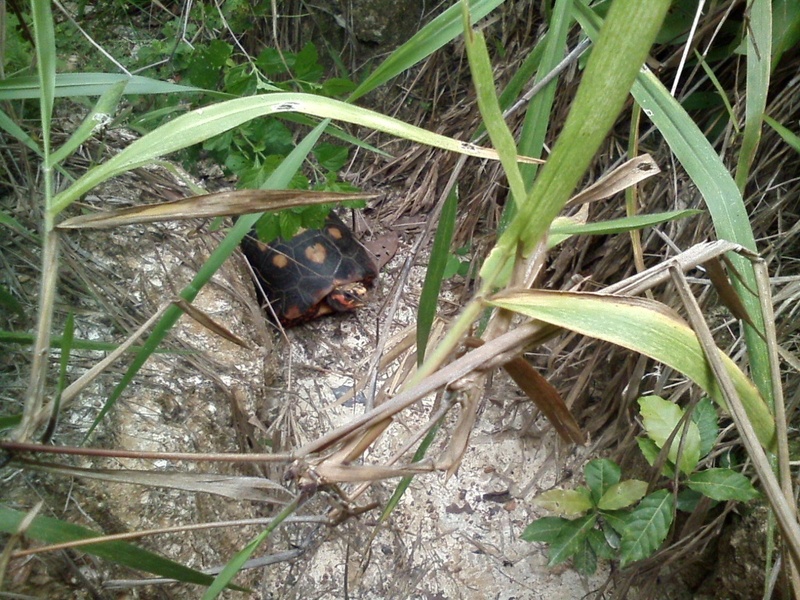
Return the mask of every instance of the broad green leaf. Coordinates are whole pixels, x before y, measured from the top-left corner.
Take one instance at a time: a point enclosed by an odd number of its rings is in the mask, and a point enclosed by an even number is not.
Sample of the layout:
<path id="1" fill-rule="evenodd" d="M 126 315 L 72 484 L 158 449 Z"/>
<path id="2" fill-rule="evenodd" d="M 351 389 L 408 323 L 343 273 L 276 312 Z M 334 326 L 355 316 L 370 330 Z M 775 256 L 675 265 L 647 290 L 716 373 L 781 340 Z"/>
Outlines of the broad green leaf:
<path id="1" fill-rule="evenodd" d="M 561 292 L 541 290 L 527 290 L 500 294 L 492 298 L 488 303 L 573 331 L 610 342 L 640 353 L 670 366 L 693 380 L 718 404 L 725 407 L 724 399 L 710 369 L 699 341 L 691 328 L 670 309 L 661 303 L 641 298 L 623 297 L 581 292 Z M 775 447 L 775 424 L 769 410 L 753 385 L 731 359 L 720 351 L 720 355 L 762 445 L 770 451 Z"/>
<path id="2" fill-rule="evenodd" d="M 550 543 L 548 566 L 552 567 L 563 562 L 580 550 L 586 540 L 589 533 L 593 528 L 597 518 L 597 514 L 591 514 L 566 523 L 554 540 Z"/>
<path id="3" fill-rule="evenodd" d="M 613 485 L 604 493 L 598 503 L 598 508 L 602 510 L 616 510 L 628 507 L 639 501 L 647 493 L 648 484 L 643 481 L 633 479 L 629 479 Z"/>
<path id="4" fill-rule="evenodd" d="M 598 530 L 593 529 L 588 532 L 587 536 L 579 546 L 573 555 L 573 565 L 576 571 L 584 575 L 591 575 L 595 573 L 597 568 L 597 556 L 591 542 L 591 538 L 594 534 L 598 535 L 602 535 Z"/>
<path id="5" fill-rule="evenodd" d="M 534 521 L 527 526 L 521 535 L 521 539 L 530 542 L 539 542 L 552 543 L 558 536 L 565 527 L 569 526 L 571 520 L 561 517 L 543 517 Z"/>
<path id="6" fill-rule="evenodd" d="M 323 118 L 332 118 L 353 123 L 417 142 L 468 155 L 492 158 L 497 155 L 492 151 L 424 130 L 387 116 L 335 100 L 307 94 L 287 93 L 277 93 L 235 99 L 200 108 L 175 118 L 135 141 L 103 164 L 91 169 L 71 186 L 55 197 L 52 212 L 56 215 L 78 198 L 109 178 L 148 164 L 157 158 L 201 142 L 251 120 L 271 114 L 288 113 L 302 113 Z"/>
<path id="7" fill-rule="evenodd" d="M 621 536 L 624 532 L 627 526 L 627 520 L 630 516 L 630 513 L 622 510 L 616 511 L 604 511 L 601 516 L 603 522 L 610 527 L 603 527 L 606 540 L 613 548 L 618 549 L 621 547 Z"/>
<path id="8" fill-rule="evenodd" d="M 629 94 L 631 86 L 647 56 L 670 3 L 666 0 L 652 0 L 646 3 L 635 0 L 616 0 L 610 9 L 606 23 L 593 50 L 571 109 L 548 161 L 541 170 L 524 204 L 498 241 L 498 246 L 508 258 L 514 254 L 519 242 L 523 256 L 528 256 L 543 238 L 553 220 L 569 198 L 619 114 Z M 492 265 L 490 273 L 485 266 L 480 275 L 486 280 L 492 281 L 503 265 Z"/>
<path id="9" fill-rule="evenodd" d="M 693 472 L 699 461 L 700 437 L 697 425 L 691 421 L 687 424 L 680 424 L 685 412 L 678 406 L 657 396 L 646 396 L 638 399 L 645 429 L 649 437 L 655 441 L 659 448 L 663 448 L 672 432 L 678 427 L 678 432 L 674 437 L 668 452 L 668 458 L 672 463 L 677 465 L 682 472 L 687 475 Z"/>
<path id="10" fill-rule="evenodd" d="M 208 585 L 213 581 L 211 577 L 128 543 L 120 541 L 114 541 L 81 546 L 79 550 L 126 566 L 138 570 L 156 574 L 162 577 L 173 578 L 183 582 Z M 39 516 L 34 519 L 24 534 L 29 538 L 52 544 L 89 539 L 103 534 L 75 524 L 48 517 Z M 25 513 L 14 510 L 5 506 L 0 506 L 0 531 L 11 534 L 16 532 L 20 524 L 25 517 Z"/>
<path id="11" fill-rule="evenodd" d="M 699 501 L 703 498 L 703 494 L 687 488 L 678 491 L 676 509 L 686 513 L 690 513 L 696 510 Z"/>
<path id="12" fill-rule="evenodd" d="M 633 95 L 648 117 L 658 129 L 705 200 L 718 238 L 735 242 L 753 251 L 757 250 L 754 236 L 742 197 L 734 180 L 717 151 L 679 103 L 649 69 L 643 69 L 631 89 Z M 757 289 L 754 269 L 748 260 L 736 254 L 730 254 L 729 259 L 744 281 L 734 279 L 733 284 L 756 327 L 744 326 L 752 376 L 757 388 L 770 407 L 772 403 L 769 359 L 765 343 L 759 333 L 764 328 L 759 299 L 748 291 Z M 585 32 L 596 40 L 600 19 L 590 8 L 581 2 L 575 2 L 576 16 Z M 761 438 L 762 444 L 772 445 L 771 436 L 768 442 Z"/>
<path id="13" fill-rule="evenodd" d="M 591 493 L 592 500 L 596 504 L 611 486 L 618 483 L 621 477 L 621 469 L 615 462 L 608 459 L 593 459 L 587 464 L 584 470 L 584 476 Z"/>
<path id="14" fill-rule="evenodd" d="M 533 500 L 533 504 L 550 511 L 563 515 L 577 515 L 585 513 L 593 508 L 588 489 L 584 488 L 580 488 L 575 490 L 562 490 L 558 489 L 550 490 L 539 495 Z"/>
<path id="15" fill-rule="evenodd" d="M 774 0 L 772 5 L 773 15 L 773 55 L 772 64 L 773 70 L 780 60 L 784 52 L 792 48 L 800 39 L 800 4 L 794 0 Z"/>
<path id="16" fill-rule="evenodd" d="M 674 498 L 668 490 L 660 490 L 645 497 L 626 520 L 625 528 L 622 533 L 621 552 L 621 566 L 625 567 L 632 562 L 646 558 L 655 552 L 665 540 L 670 528 L 673 518 Z"/>
<path id="17" fill-rule="evenodd" d="M 637 444 L 645 459 L 650 466 L 654 466 L 660 453 L 660 449 L 657 445 L 651 438 L 644 436 L 636 438 Z M 669 478 L 673 478 L 675 474 L 675 469 L 673 464 L 667 460 L 664 463 L 661 472 L 662 475 Z"/>
<path id="18" fill-rule="evenodd" d="M 609 560 L 613 559 L 616 555 L 615 549 L 611 544 L 605 531 L 601 531 L 600 529 L 594 529 L 588 533 L 588 540 L 597 556 L 604 559 Z M 619 540 L 616 537 L 616 533 L 609 527 L 606 529 L 611 531 L 612 536 L 612 540 Z"/>
<path id="19" fill-rule="evenodd" d="M 228 96 L 194 87 L 184 86 L 140 76 L 128 76 L 120 74 L 104 73 L 62 73 L 55 75 L 53 92 L 55 97 L 100 96 L 106 93 L 109 88 L 122 82 L 127 82 L 125 94 L 151 94 L 203 92 L 216 96 Z M 41 85 L 38 76 L 19 76 L 0 80 L 0 100 L 31 99 L 39 98 L 41 93 Z"/>
<path id="20" fill-rule="evenodd" d="M 10 415 L 0 416 L 0 432 L 9 429 L 13 428 L 17 426 L 21 423 L 22 419 L 22 414 L 15 415 Z"/>
<path id="21" fill-rule="evenodd" d="M 753 499 L 759 496 L 759 492 L 753 487 L 749 479 L 740 473 L 729 469 L 719 468 L 714 468 L 695 473 L 690 476 L 687 482 L 688 487 L 693 490 L 718 501 L 726 501 L 733 500 L 745 502 Z"/>
<path id="22" fill-rule="evenodd" d="M 16 314 L 21 317 L 25 318 L 25 312 L 22 306 L 19 302 L 4 286 L 0 285 L 0 306 L 4 307 L 7 310 Z"/>
<path id="23" fill-rule="evenodd" d="M 712 402 L 707 397 L 703 397 L 697 404 L 692 412 L 691 417 L 692 421 L 697 425 L 700 438 L 700 457 L 703 458 L 712 450 L 719 432 L 717 411 Z"/>

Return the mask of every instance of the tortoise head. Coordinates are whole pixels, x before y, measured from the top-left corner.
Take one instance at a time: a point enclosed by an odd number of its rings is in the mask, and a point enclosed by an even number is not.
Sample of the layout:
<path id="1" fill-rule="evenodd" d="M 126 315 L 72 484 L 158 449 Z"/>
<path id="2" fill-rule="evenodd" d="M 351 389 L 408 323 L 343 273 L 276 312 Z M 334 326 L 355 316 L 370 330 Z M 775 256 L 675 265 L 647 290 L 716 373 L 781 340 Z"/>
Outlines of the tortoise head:
<path id="1" fill-rule="evenodd" d="M 354 310 L 363 306 L 368 291 L 362 282 L 357 282 L 352 282 L 336 286 L 328 295 L 326 299 L 327 304 L 336 312 L 345 312 Z"/>

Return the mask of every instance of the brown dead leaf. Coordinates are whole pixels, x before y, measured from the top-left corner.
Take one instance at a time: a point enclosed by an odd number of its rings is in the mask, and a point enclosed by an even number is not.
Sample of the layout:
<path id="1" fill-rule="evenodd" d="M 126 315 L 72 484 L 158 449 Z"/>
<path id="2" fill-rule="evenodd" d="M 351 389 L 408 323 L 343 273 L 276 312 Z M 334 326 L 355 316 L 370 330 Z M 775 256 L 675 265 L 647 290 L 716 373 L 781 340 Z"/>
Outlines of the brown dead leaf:
<path id="1" fill-rule="evenodd" d="M 287 208 L 344 201 L 350 199 L 368 199 L 377 197 L 377 194 L 363 193 L 341 193 L 300 190 L 237 190 L 201 195 L 174 201 L 77 216 L 67 219 L 56 226 L 57 229 L 109 228 L 126 225 L 168 221 L 241 215 L 260 212 L 282 210 Z"/>

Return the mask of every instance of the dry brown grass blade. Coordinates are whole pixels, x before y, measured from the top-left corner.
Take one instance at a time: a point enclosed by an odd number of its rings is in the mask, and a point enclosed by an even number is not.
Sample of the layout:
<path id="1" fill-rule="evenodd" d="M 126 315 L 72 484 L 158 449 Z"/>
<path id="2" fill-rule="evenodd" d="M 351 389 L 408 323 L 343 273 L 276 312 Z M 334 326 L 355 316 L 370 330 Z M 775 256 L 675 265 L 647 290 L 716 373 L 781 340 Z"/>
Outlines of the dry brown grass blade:
<path id="1" fill-rule="evenodd" d="M 797 521 L 793 502 L 788 502 L 782 491 L 781 485 L 773 472 L 769 459 L 762 448 L 726 369 L 719 356 L 713 336 L 691 291 L 687 280 L 681 270 L 673 266 L 670 271 L 694 329 L 704 349 L 706 357 L 721 390 L 728 404 L 729 411 L 760 480 L 762 487 L 775 515 L 785 543 L 789 551 L 788 557 L 793 561 L 795 570 L 800 566 L 800 526 Z"/>
<path id="2" fill-rule="evenodd" d="M 564 400 L 554 387 L 522 357 L 517 357 L 504 364 L 503 367 L 509 375 L 520 388 L 534 403 L 553 426 L 557 432 L 565 442 L 586 445 L 586 439 L 581 429 Z M 469 338 L 466 342 L 468 346 L 475 347 L 482 345 L 484 341 L 474 338 Z"/>
<path id="3" fill-rule="evenodd" d="M 61 396 L 60 407 L 61 411 L 65 410 L 80 393 L 134 344 L 139 339 L 146 333 L 149 329 L 163 314 L 171 303 L 165 303 L 159 307 L 155 313 L 120 345 L 71 384 L 65 388 Z M 32 420 L 33 427 L 36 428 L 56 416 L 51 414 L 53 403 L 41 407 Z"/>
<path id="4" fill-rule="evenodd" d="M 718 294 L 720 299 L 723 303 L 737 319 L 744 321 L 755 329 L 755 327 L 739 297 L 727 277 L 721 264 L 720 260 L 716 258 L 703 263 L 703 266 L 706 270 L 707 274 Z"/>
<path id="5" fill-rule="evenodd" d="M 390 467 L 371 465 L 348 465 L 330 462 L 326 460 L 310 469 L 307 475 L 308 481 L 312 481 L 317 484 L 336 483 L 349 483 L 372 482 L 387 479 L 434 472 L 439 468 L 427 460 L 400 467 Z"/>
<path id="6" fill-rule="evenodd" d="M 301 190 L 237 190 L 201 195 L 174 201 L 77 216 L 67 219 L 56 226 L 58 229 L 111 228 L 126 225 L 190 219 L 241 215 L 318 204 L 341 202 L 345 200 L 376 198 L 377 194 L 363 193 L 342 193 Z"/>
<path id="7" fill-rule="evenodd" d="M 607 198 L 661 172 L 660 168 L 649 154 L 643 154 L 624 163 L 573 197 L 567 202 L 566 207 L 570 207 Z"/>
<path id="8" fill-rule="evenodd" d="M 168 472 L 124 469 L 89 469 L 17 458 L 13 463 L 28 469 L 42 471 L 64 476 L 72 476 L 90 479 L 173 489 L 218 495 L 236 500 L 282 503 L 287 502 L 291 495 L 284 487 L 265 478 L 241 476 L 229 476 L 211 473 Z"/>
<path id="9" fill-rule="evenodd" d="M 460 380 L 476 372 L 500 366 L 515 357 L 530 345 L 543 342 L 557 333 L 559 328 L 538 322 L 527 322 L 467 353 L 424 379 L 413 387 L 398 394 L 392 399 L 298 449 L 296 456 L 306 457 L 347 440 L 352 440 L 353 433 L 364 432 L 371 428 L 383 429 L 390 423 L 392 417 L 427 395 L 445 387 L 456 385 L 463 390 L 466 383 Z M 729 251 L 747 252 L 735 243 L 718 241 L 698 245 L 664 263 L 605 288 L 602 292 L 627 296 L 638 294 L 671 278 L 670 269 L 686 270 Z M 452 466 L 456 451 L 452 449 L 447 459 L 440 462 L 446 468 Z M 352 458 L 351 454 L 337 454 L 336 460 L 330 460 L 330 467 L 340 463 L 343 455 Z M 637 302 L 636 298 L 626 298 L 630 302 Z"/>
<path id="10" fill-rule="evenodd" d="M 174 302 L 185 314 L 193 319 L 208 330 L 243 348 L 249 349 L 250 345 L 225 327 L 218 323 L 208 315 L 182 298 L 180 298 Z"/>

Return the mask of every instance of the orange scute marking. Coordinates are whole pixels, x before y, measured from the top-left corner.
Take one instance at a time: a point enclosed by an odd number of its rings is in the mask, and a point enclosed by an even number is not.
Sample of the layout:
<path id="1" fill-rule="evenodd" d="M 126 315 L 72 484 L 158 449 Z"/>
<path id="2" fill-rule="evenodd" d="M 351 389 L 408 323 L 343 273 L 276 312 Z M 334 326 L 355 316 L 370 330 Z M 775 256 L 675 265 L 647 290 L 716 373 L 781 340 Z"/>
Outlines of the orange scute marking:
<path id="1" fill-rule="evenodd" d="M 297 306 L 292 306 L 287 309 L 282 317 L 287 320 L 294 320 L 300 318 L 303 314 Z"/>
<path id="2" fill-rule="evenodd" d="M 277 254 L 272 257 L 272 262 L 275 267 L 279 269 L 286 268 L 289 263 L 288 259 L 285 255 L 281 254 Z"/>
<path id="3" fill-rule="evenodd" d="M 320 243 L 316 243 L 307 247 L 305 250 L 305 257 L 311 262 L 318 264 L 324 263 L 327 257 L 327 252 L 324 246 Z"/>
<path id="4" fill-rule="evenodd" d="M 331 237 L 337 240 L 343 239 L 344 235 L 341 229 L 337 227 L 333 226 L 329 226 L 328 228 L 328 232 Z"/>

